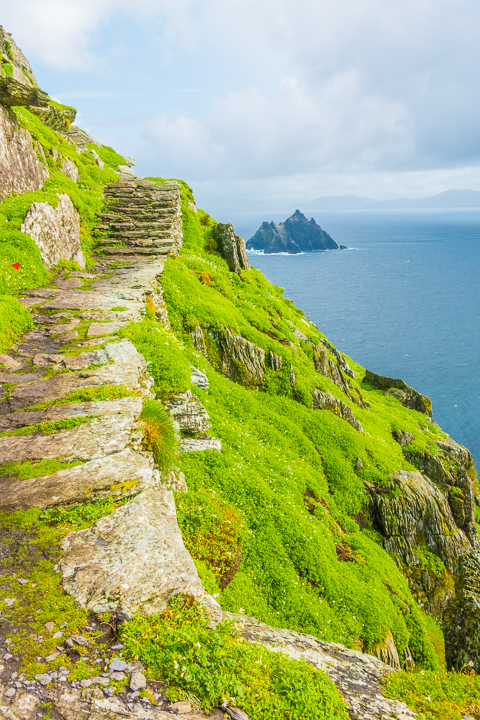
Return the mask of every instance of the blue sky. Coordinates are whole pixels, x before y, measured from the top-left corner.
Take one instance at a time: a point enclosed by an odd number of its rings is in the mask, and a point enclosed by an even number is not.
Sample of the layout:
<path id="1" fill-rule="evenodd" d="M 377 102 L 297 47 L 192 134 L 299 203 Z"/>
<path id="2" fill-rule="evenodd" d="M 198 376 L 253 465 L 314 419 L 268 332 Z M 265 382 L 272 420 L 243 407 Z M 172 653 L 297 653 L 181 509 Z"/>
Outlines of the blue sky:
<path id="1" fill-rule="evenodd" d="M 475 0 L 136 0 L 0 0 L 0 21 L 29 58 L 41 86 L 54 97 L 79 109 L 78 124 L 99 140 L 137 159 L 137 174 L 181 177 L 192 185 L 199 203 L 220 220 L 235 212 L 292 210 L 318 196 L 352 193 L 381 198 L 426 195 L 456 187 L 480 190 L 479 9 Z"/>

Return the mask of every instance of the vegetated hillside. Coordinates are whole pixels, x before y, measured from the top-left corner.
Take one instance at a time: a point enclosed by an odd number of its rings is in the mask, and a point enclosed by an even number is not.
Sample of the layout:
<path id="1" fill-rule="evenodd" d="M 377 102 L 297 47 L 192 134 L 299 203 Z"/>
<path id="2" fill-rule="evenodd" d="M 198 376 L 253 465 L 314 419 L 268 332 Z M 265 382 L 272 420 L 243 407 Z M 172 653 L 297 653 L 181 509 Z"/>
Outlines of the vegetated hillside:
<path id="1" fill-rule="evenodd" d="M 191 189 L 182 181 L 183 246 L 166 258 L 161 282 L 165 307 L 152 288 L 142 317 L 120 323 L 111 332 L 131 341 L 147 362 L 155 396 L 144 402 L 145 450 L 153 449 L 164 478 L 184 472 L 188 492 L 177 482 L 176 509 L 183 538 L 207 591 L 217 598 L 223 610 L 252 616 L 269 625 L 299 631 L 376 655 L 395 668 L 422 668 L 427 674 L 403 673 L 390 680 L 390 691 L 420 709 L 428 689 L 442 683 L 443 637 L 438 623 L 453 596 L 459 557 L 479 545 L 475 520 L 476 477 L 470 453 L 450 439 L 432 420 L 430 400 L 398 380 L 370 373 L 339 352 L 306 317 L 243 256 L 239 246 L 226 257 L 228 247 L 240 242 L 229 226 L 221 226 L 195 205 Z M 4 121 L 29 131 L 36 190 L 13 195 L 7 188 L 0 210 L 0 352 L 5 351 L 25 332 L 49 322 L 51 310 L 30 312 L 14 297 L 31 287 L 105 287 L 118 282 L 124 261 L 105 255 L 108 242 L 125 252 L 129 249 L 108 225 L 98 225 L 98 213 L 115 223 L 114 191 L 104 196 L 104 186 L 119 180 L 115 170 L 126 161 L 109 148 L 99 146 L 78 131 L 70 138 L 65 118 L 73 109 L 51 104 L 42 117 L 37 108 L 2 109 Z M 194 693 L 205 710 L 221 701 L 222 693 L 241 696 L 251 718 L 266 720 L 273 705 L 285 717 L 345 717 L 338 694 L 326 677 L 282 656 L 262 662 L 261 649 L 236 641 L 227 626 L 211 631 L 199 605 L 175 603 L 167 612 L 149 618 L 135 617 L 121 627 L 126 659 L 140 658 L 152 678 L 170 683 L 171 700 Z M 85 529 L 123 507 L 134 493 L 136 479 L 112 486 L 108 498 L 77 500 L 73 508 L 53 507 L 0 514 L 5 543 L 15 547 L 23 573 L 35 581 L 36 593 L 22 587 L 9 565 L 1 597 L 24 599 L 3 613 L 21 628 L 10 639 L 12 650 L 25 649 L 22 670 L 31 678 L 45 669 L 38 660 L 36 639 L 44 632 L 36 612 L 48 610 L 53 624 L 64 620 L 70 633 L 86 632 L 87 612 L 66 595 L 54 568 L 60 555 L 59 542 L 73 530 Z M 79 216 L 82 254 L 94 274 L 79 281 L 78 266 L 70 260 L 47 266 L 23 223 L 35 202 L 57 207 L 67 194 Z M 221 451 L 198 428 L 185 426 L 176 440 L 166 411 L 188 390 L 206 410 Z M 81 468 L 81 462 L 51 456 L 45 460 L 1 463 L 2 483 L 54 475 L 61 467 Z M 40 405 L 129 399 L 138 391 L 118 384 L 86 387 Z M 61 349 L 66 359 L 82 354 L 92 317 L 81 317 L 77 309 L 68 316 L 77 329 Z M 6 435 L 51 434 L 88 423 L 86 418 L 64 419 L 55 422 L 26 424 Z M 70 677 L 92 677 L 99 669 L 85 652 Z M 473 703 L 478 683 L 472 678 L 462 685 L 461 708 Z M 460 706 L 438 697 L 438 718 L 457 717 Z M 59 370 L 55 354 L 40 383 L 73 371 L 67 366 Z M 4 386 L 4 403 L 16 393 L 15 373 Z M 188 647 L 189 673 L 176 663 L 181 649 Z M 193 383 L 192 366 L 206 375 L 209 383 Z M 47 662 L 75 666 L 64 654 Z M 179 448 L 197 442 L 203 450 L 179 452 Z M 215 651 L 208 662 L 201 648 L 210 643 Z M 107 350 L 111 335 L 90 348 Z M 112 313 L 126 313 L 128 308 L 115 302 Z M 56 641 L 48 637 L 43 650 L 54 650 Z M 150 178 L 151 184 L 165 185 L 163 178 Z M 110 368 L 113 362 L 107 354 L 101 363 Z"/>
<path id="2" fill-rule="evenodd" d="M 339 249 L 339 245 L 332 239 L 330 235 L 319 226 L 313 218 L 308 219 L 297 209 L 294 214 L 284 222 L 277 224 L 273 222 L 263 222 L 261 226 L 253 236 L 247 241 L 247 248 L 251 250 L 262 251 L 268 254 L 281 252 L 293 254 L 304 252 L 310 252 L 318 250 L 328 250 Z"/>

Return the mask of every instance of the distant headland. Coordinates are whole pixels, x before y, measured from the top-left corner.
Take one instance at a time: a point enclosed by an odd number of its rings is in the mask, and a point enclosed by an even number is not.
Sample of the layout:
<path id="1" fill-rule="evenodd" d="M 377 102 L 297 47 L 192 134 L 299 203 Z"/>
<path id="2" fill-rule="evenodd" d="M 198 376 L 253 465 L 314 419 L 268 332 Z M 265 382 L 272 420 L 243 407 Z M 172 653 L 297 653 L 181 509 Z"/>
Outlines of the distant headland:
<path id="1" fill-rule="evenodd" d="M 344 246 L 339 246 L 326 231 L 321 228 L 313 218 L 309 219 L 297 209 L 292 216 L 277 225 L 273 222 L 263 222 L 259 229 L 246 243 L 247 250 L 261 251 L 267 254 L 278 253 L 298 254 L 304 252 L 311 252 L 319 250 L 329 250 L 344 249 Z"/>
<path id="2" fill-rule="evenodd" d="M 403 198 L 387 200 L 377 200 L 355 195 L 321 196 L 301 207 L 304 212 L 310 213 L 359 210 L 398 209 L 432 209 L 465 208 L 480 208 L 480 191 L 464 189 L 452 189 L 431 196 L 416 198 Z"/>

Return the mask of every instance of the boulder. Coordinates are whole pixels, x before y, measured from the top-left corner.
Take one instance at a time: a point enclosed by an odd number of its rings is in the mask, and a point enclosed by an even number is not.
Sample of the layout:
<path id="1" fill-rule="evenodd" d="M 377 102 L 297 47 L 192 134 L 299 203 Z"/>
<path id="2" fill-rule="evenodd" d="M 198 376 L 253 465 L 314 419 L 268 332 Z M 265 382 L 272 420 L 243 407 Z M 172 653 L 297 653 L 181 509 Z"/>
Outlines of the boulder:
<path id="1" fill-rule="evenodd" d="M 38 157 L 33 146 L 33 139 L 29 132 L 19 124 L 12 110 L 0 105 L 0 201 L 3 201 L 6 197 L 40 189 L 49 177 L 48 169 Z"/>
<path id="2" fill-rule="evenodd" d="M 57 208 L 53 208 L 48 202 L 34 203 L 28 209 L 20 230 L 25 233 L 30 235 L 37 245 L 44 263 L 48 268 L 58 263 L 59 260 L 75 260 L 81 267 L 85 268 L 85 260 L 81 249 L 80 236 L 80 225 L 79 216 L 68 194 L 62 193 Z"/>
<path id="3" fill-rule="evenodd" d="M 447 670 L 454 669 L 460 672 L 463 668 L 472 669 L 478 674 L 480 670 L 480 556 L 476 550 L 465 553 L 460 559 L 455 584 L 455 597 L 449 604 L 445 612 L 443 628 L 444 632 L 446 663 Z"/>
<path id="4" fill-rule="evenodd" d="M 181 431 L 190 434 L 202 433 L 210 428 L 209 416 L 204 406 L 192 393 L 188 390 L 170 399 L 166 405 L 173 418 L 178 424 Z"/>
<path id="5" fill-rule="evenodd" d="M 212 230 L 212 235 L 217 244 L 219 253 L 227 262 L 230 270 L 242 277 L 241 269 L 250 270 L 250 265 L 248 259 L 244 240 L 235 234 L 232 224 L 217 223 Z"/>
<path id="6" fill-rule="evenodd" d="M 184 545 L 177 522 L 173 493 L 161 485 L 158 490 L 147 490 L 110 514 L 97 520 L 90 528 L 69 534 L 60 543 L 65 553 L 59 564 L 63 577 L 64 590 L 75 598 L 76 605 L 96 613 L 111 612 L 121 613 L 128 619 L 135 613 L 146 615 L 162 612 L 167 608 L 169 598 L 178 593 L 190 594 L 213 608 L 218 608 L 217 603 L 205 593 L 194 564 Z"/>

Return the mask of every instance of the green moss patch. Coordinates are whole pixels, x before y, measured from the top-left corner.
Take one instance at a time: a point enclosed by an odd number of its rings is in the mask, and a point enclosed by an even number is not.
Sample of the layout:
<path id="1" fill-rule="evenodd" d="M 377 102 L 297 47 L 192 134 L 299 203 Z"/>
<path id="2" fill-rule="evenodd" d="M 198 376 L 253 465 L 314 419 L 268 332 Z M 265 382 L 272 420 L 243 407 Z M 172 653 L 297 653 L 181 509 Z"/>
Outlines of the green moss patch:
<path id="1" fill-rule="evenodd" d="M 25 332 L 32 329 L 34 325 L 30 312 L 16 299 L 7 295 L 0 295 L 0 352 L 4 352 Z M 13 273 L 17 271 L 12 269 Z"/>
<path id="2" fill-rule="evenodd" d="M 95 416 L 91 416 L 89 417 L 81 417 L 71 418 L 53 422 L 44 422 L 33 425 L 27 426 L 11 431 L 7 431 L 0 433 L 0 437 L 9 436 L 29 435 L 40 431 L 43 435 L 55 433 L 61 430 L 75 427 L 93 420 Z"/>

